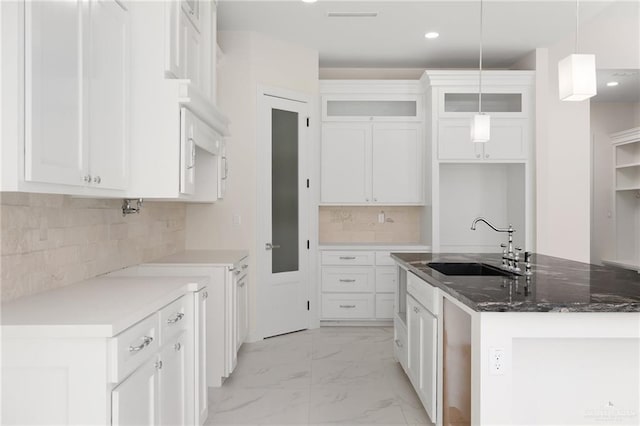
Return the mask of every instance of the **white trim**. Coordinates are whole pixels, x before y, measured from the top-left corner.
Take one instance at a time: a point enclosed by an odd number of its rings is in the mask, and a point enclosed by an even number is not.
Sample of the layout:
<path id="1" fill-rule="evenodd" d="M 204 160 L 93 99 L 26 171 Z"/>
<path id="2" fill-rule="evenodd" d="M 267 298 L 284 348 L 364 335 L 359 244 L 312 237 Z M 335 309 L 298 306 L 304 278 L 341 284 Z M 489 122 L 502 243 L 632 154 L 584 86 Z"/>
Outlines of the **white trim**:
<path id="1" fill-rule="evenodd" d="M 640 141 L 640 127 L 637 127 L 610 134 L 609 136 L 613 145 L 621 145 L 627 143 L 631 143 L 635 142 Z"/>

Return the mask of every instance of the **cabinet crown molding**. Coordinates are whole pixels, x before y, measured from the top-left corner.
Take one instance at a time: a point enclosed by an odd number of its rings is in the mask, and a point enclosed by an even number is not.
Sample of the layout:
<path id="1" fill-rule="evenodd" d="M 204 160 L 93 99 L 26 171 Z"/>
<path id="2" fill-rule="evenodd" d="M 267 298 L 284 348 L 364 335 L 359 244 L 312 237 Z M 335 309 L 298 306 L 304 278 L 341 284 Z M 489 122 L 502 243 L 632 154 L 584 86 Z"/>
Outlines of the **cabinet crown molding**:
<path id="1" fill-rule="evenodd" d="M 420 80 L 424 87 L 434 86 L 467 85 L 473 86 L 479 84 L 479 74 L 478 70 L 426 70 Z M 505 70 L 483 70 L 482 74 L 483 86 L 488 87 L 494 85 L 502 87 L 507 86 L 517 86 L 530 85 L 534 83 L 535 75 L 535 71 Z"/>

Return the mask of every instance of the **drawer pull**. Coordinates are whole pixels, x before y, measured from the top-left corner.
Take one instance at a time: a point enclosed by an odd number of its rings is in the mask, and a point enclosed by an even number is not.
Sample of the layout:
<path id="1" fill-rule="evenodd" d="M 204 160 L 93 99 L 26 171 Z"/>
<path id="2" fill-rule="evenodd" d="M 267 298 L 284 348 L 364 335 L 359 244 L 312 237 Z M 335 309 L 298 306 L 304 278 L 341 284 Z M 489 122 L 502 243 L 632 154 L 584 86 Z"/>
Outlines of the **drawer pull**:
<path id="1" fill-rule="evenodd" d="M 420 311 L 417 307 L 413 307 L 413 309 L 415 313 L 419 313 Z"/>
<path id="2" fill-rule="evenodd" d="M 340 256 L 339 258 L 342 260 L 354 260 L 357 258 L 354 256 Z"/>
<path id="3" fill-rule="evenodd" d="M 340 305 L 340 308 L 349 309 L 354 308 L 357 306 L 355 305 Z"/>
<path id="4" fill-rule="evenodd" d="M 167 323 L 169 324 L 173 324 L 179 322 L 184 316 L 184 314 L 182 313 L 177 313 L 175 317 L 167 319 Z"/>
<path id="5" fill-rule="evenodd" d="M 160 360 L 155 363 L 156 370 L 157 369 L 159 370 L 163 368 L 163 362 Z"/>
<path id="6" fill-rule="evenodd" d="M 401 348 L 402 347 L 403 347 L 402 343 L 397 339 L 396 338 L 395 343 L 396 345 Z"/>
<path id="7" fill-rule="evenodd" d="M 352 283 L 356 281 L 355 279 L 340 279 L 339 282 L 346 283 Z"/>
<path id="8" fill-rule="evenodd" d="M 143 337 L 143 341 L 140 345 L 136 346 L 130 346 L 129 349 L 130 352 L 136 352 L 140 351 L 149 345 L 153 342 L 153 337 L 147 336 Z"/>
<path id="9" fill-rule="evenodd" d="M 174 346 L 175 351 L 180 351 L 182 347 L 181 343 L 176 343 Z"/>

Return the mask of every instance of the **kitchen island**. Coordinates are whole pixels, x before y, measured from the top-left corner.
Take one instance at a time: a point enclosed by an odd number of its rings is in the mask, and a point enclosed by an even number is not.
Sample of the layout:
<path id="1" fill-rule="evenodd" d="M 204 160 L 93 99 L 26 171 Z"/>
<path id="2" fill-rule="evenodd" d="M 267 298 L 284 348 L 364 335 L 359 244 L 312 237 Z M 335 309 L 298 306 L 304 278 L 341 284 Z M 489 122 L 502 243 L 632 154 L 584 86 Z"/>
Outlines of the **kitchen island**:
<path id="1" fill-rule="evenodd" d="M 396 354 L 432 419 L 436 424 L 504 424 L 640 424 L 640 275 L 631 271 L 592 265 L 541 255 L 532 255 L 532 276 L 446 275 L 430 267 L 430 263 L 461 263 L 475 262 L 499 266 L 502 256 L 495 254 L 460 254 L 403 253 L 391 255 L 398 265 L 395 326 Z"/>

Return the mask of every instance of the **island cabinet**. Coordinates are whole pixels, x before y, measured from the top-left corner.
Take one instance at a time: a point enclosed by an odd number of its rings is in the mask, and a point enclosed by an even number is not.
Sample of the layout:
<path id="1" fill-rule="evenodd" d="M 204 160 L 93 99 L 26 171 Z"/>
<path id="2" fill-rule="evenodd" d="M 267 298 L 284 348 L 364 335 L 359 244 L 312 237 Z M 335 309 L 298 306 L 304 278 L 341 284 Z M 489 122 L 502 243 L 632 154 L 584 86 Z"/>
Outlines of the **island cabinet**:
<path id="1" fill-rule="evenodd" d="M 392 254 L 398 262 L 398 299 L 406 285 L 406 306 L 397 308 L 395 326 L 396 354 L 431 420 L 438 425 L 456 425 L 640 424 L 640 295 L 637 272 L 580 263 L 536 254 L 532 258 L 533 274 L 529 277 L 444 275 L 428 266 L 432 262 L 482 262 L 499 265 L 499 256 L 476 254 Z M 403 339 L 408 342 L 406 352 L 402 350 Z"/>
<path id="2" fill-rule="evenodd" d="M 142 425 L 201 425 L 207 417 L 207 395 L 202 383 L 206 368 L 204 321 L 208 297 L 207 278 L 165 278 L 103 277 L 15 300 L 2 305 L 2 389 L 3 424 Z"/>
<path id="3" fill-rule="evenodd" d="M 323 116 L 321 142 L 321 204 L 332 205 L 368 205 L 372 204 L 391 205 L 424 205 L 424 141 L 422 113 L 422 98 L 418 82 L 400 81 L 336 81 L 321 82 Z"/>

